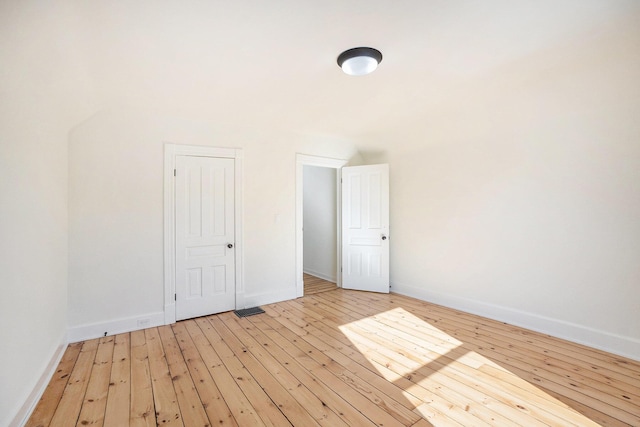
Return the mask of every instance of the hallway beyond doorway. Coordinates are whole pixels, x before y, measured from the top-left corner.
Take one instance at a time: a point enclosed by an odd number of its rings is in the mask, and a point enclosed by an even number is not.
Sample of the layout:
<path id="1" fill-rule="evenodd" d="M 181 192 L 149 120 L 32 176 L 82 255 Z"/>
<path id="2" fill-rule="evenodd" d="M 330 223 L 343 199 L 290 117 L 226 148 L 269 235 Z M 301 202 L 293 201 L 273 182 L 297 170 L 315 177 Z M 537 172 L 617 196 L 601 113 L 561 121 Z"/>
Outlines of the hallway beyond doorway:
<path id="1" fill-rule="evenodd" d="M 310 295 L 333 290 L 337 289 L 337 285 L 334 283 L 306 273 L 303 274 L 304 288 L 304 295 Z"/>

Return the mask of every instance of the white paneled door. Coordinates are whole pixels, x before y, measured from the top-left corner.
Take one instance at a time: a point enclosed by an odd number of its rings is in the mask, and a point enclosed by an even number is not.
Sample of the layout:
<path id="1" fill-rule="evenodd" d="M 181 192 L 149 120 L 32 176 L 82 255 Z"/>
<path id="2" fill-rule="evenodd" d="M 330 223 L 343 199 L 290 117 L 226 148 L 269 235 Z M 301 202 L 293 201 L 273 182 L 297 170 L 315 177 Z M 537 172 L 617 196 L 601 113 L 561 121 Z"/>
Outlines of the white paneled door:
<path id="1" fill-rule="evenodd" d="M 387 164 L 342 168 L 342 288 L 389 293 L 389 169 Z"/>
<path id="2" fill-rule="evenodd" d="M 181 320 L 235 309 L 235 261 L 234 190 L 234 159 L 188 156 L 176 156 L 175 185 L 176 217 L 176 319 Z"/>

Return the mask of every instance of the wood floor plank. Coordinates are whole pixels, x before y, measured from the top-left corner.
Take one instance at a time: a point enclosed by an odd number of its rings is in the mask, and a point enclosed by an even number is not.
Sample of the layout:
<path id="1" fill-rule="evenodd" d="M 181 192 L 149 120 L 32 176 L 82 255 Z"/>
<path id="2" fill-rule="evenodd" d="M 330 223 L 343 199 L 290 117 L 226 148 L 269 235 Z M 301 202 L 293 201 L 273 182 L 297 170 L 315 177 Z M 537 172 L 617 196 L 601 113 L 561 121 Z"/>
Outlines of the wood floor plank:
<path id="1" fill-rule="evenodd" d="M 315 375 L 326 385 L 346 397 L 349 402 L 372 421 L 378 425 L 409 425 L 416 421 L 415 414 L 407 416 L 398 405 L 393 404 L 391 399 L 386 397 L 381 400 L 378 395 L 372 395 L 370 385 L 354 380 L 347 370 L 335 361 L 326 359 L 319 361 L 315 358 L 323 353 L 305 340 L 308 333 L 294 323 L 278 316 L 279 321 L 293 333 L 298 335 L 303 340 L 295 339 L 295 345 L 306 354 L 304 358 L 297 358 L 304 364 L 305 368 Z M 333 367 L 340 373 L 335 375 Z"/>
<path id="2" fill-rule="evenodd" d="M 484 342 L 486 347 L 479 347 L 483 353 L 493 357 L 494 359 L 501 360 L 504 365 L 517 372 L 521 376 L 531 382 L 544 387 L 546 392 L 553 391 L 556 399 L 559 395 L 569 397 L 563 400 L 570 402 L 581 402 L 588 401 L 590 406 L 597 409 L 603 409 L 613 406 L 622 410 L 616 412 L 616 416 L 625 423 L 634 424 L 640 421 L 632 412 L 637 407 L 632 398 L 622 398 L 622 393 L 618 396 L 611 394 L 613 389 L 606 383 L 598 384 L 597 388 L 590 386 L 591 381 L 583 382 L 582 383 L 575 381 L 575 375 L 565 373 L 561 375 L 549 371 L 546 360 L 540 360 L 541 367 L 530 370 L 531 363 L 535 361 L 535 351 L 530 352 L 530 356 L 514 357 L 511 349 L 515 345 L 508 343 L 503 343 L 504 347 L 498 351 L 490 348 L 494 346 L 495 342 Z M 466 333 L 462 328 L 456 328 L 454 335 L 464 340 L 469 344 L 477 341 L 477 333 Z M 601 412 L 597 411 L 592 414 L 602 422 Z M 603 388 L 608 392 L 599 399 L 595 397 L 601 393 Z M 411 327 L 420 328 L 419 324 L 414 323 Z M 574 384 L 581 384 L 577 389 Z M 443 325 L 442 318 L 439 323 Z M 609 420 L 610 423 L 615 421 Z"/>
<path id="3" fill-rule="evenodd" d="M 429 396 L 428 399 L 430 404 L 439 408 L 438 411 L 445 409 L 444 410 L 449 412 L 449 416 L 458 416 L 463 421 L 465 425 L 491 425 L 491 422 L 495 422 L 495 417 L 490 419 L 488 423 L 484 423 L 479 419 L 472 416 L 473 410 L 460 411 L 458 407 L 450 404 L 450 402 L 443 402 L 432 398 L 432 392 L 428 391 Z M 281 312 L 281 316 L 275 318 L 286 327 L 282 333 L 288 333 L 288 330 L 295 331 L 296 334 L 305 340 L 311 339 L 317 334 L 314 332 L 309 332 L 305 331 L 303 326 L 299 325 L 296 325 L 297 316 L 294 316 L 288 319 L 287 310 Z M 296 340 L 298 347 L 302 347 L 302 352 L 307 353 L 308 351 L 300 341 L 301 340 Z M 410 382 L 410 387 L 417 385 Z M 289 336 L 290 341 L 294 339 Z M 308 327 L 305 322 L 301 323 L 305 323 L 305 327 Z M 462 408 L 466 407 L 462 404 Z"/>
<path id="4" fill-rule="evenodd" d="M 57 427 L 75 426 L 79 415 L 95 358 L 99 341 L 96 339 L 86 341 L 82 344 L 82 348 L 79 355 L 59 403 L 51 421 L 50 426 Z"/>
<path id="5" fill-rule="evenodd" d="M 216 385 L 198 351 L 186 328 L 185 322 L 173 324 L 172 328 L 181 351 L 184 356 L 188 369 L 198 393 L 199 399 L 212 425 L 221 426 L 236 426 L 238 425 L 224 399 L 223 395 Z"/>
<path id="6" fill-rule="evenodd" d="M 114 337 L 105 337 L 100 339 L 87 389 L 80 414 L 78 418 L 77 426 L 82 426 L 86 425 L 99 426 L 103 426 L 110 380 L 114 346 Z"/>
<path id="7" fill-rule="evenodd" d="M 285 365 L 287 369 L 319 399 L 322 406 L 335 414 L 339 419 L 333 425 L 375 425 L 354 408 L 338 393 L 325 385 L 299 362 L 299 357 L 307 357 L 288 340 L 280 334 L 278 330 L 264 323 L 270 319 L 262 317 L 257 317 L 249 320 L 257 329 L 246 328 L 253 337 L 264 344 L 266 350 Z M 333 421 L 333 416 L 328 414 L 326 420 Z M 325 412 L 320 411 L 321 415 Z"/>
<path id="8" fill-rule="evenodd" d="M 381 390 L 385 389 L 389 396 L 399 402 L 405 401 L 405 404 L 411 407 L 421 406 L 419 413 L 430 418 L 449 419 L 444 415 L 443 410 L 448 413 L 457 412 L 457 408 L 451 406 L 449 402 L 439 398 L 438 394 L 426 389 L 420 385 L 413 383 L 408 379 L 393 372 L 384 366 L 373 367 L 371 362 L 349 344 L 345 345 L 338 340 L 311 325 L 315 321 L 311 319 L 304 319 L 310 322 L 308 326 L 308 334 L 305 339 L 311 342 L 327 356 L 345 365 L 367 384 L 374 384 Z M 463 411 L 462 417 L 467 425 L 473 424 L 478 425 L 478 420 L 474 418 L 469 418 L 468 413 Z M 305 317 L 303 313 L 297 313 L 293 316 Z M 450 424 L 464 425 L 451 420 Z M 275 325 L 276 330 L 285 327 Z M 380 386 L 380 382 L 386 383 L 386 387 Z M 282 315 L 286 317 L 286 311 L 282 311 Z M 430 402 L 424 406 L 423 402 Z"/>
<path id="9" fill-rule="evenodd" d="M 69 344 L 66 349 L 59 363 L 55 373 L 49 383 L 27 423 L 24 427 L 36 427 L 49 425 L 56 409 L 60 401 L 82 347 L 82 342 Z"/>
<path id="10" fill-rule="evenodd" d="M 291 424 L 266 393 L 250 372 L 242 364 L 224 341 L 212 323 L 208 319 L 202 318 L 198 318 L 196 322 L 220 357 L 222 362 L 231 374 L 253 406 L 265 425 L 276 427 L 286 426 Z"/>
<path id="11" fill-rule="evenodd" d="M 201 357 L 217 387 L 224 392 L 224 396 L 225 402 L 239 426 L 264 426 L 264 423 L 253 407 L 251 403 L 228 370 L 196 321 L 197 319 L 183 322 Z M 211 327 L 208 323 L 204 323 L 206 327 Z"/>
<path id="12" fill-rule="evenodd" d="M 528 390 L 512 386 L 507 382 L 497 383 L 493 376 L 487 375 L 477 369 L 484 364 L 485 360 L 472 358 L 471 366 L 460 362 L 472 352 L 462 346 L 452 349 L 446 349 L 434 352 L 428 343 L 400 329 L 393 329 L 389 331 L 387 327 L 379 322 L 379 318 L 367 317 L 350 323 L 349 328 L 359 335 L 367 337 L 377 345 L 381 345 L 401 355 L 410 355 L 409 362 L 417 369 L 423 369 L 427 367 L 437 372 L 437 375 L 445 374 L 452 379 L 462 383 L 473 383 L 475 389 L 505 404 L 498 412 L 516 421 L 525 414 L 529 425 L 541 424 L 539 425 L 557 425 L 568 421 L 565 414 L 563 419 L 554 413 L 563 410 L 564 406 L 557 405 L 552 412 L 541 410 L 536 406 L 529 404 L 536 401 L 540 396 Z M 351 313 L 354 306 L 347 305 L 343 308 Z M 550 404 L 549 400 L 544 402 Z"/>
<path id="13" fill-rule="evenodd" d="M 357 363 L 352 359 L 335 354 L 331 357 L 325 353 L 332 351 L 327 342 L 316 338 L 312 332 L 302 338 L 307 342 L 306 351 L 317 363 L 330 371 L 336 376 L 357 390 L 378 406 L 386 411 L 395 419 L 406 425 L 414 424 L 419 418 L 413 411 L 414 407 L 406 395 L 402 395 L 402 390 L 383 380 L 380 376 L 373 375 L 364 367 Z"/>
<path id="14" fill-rule="evenodd" d="M 395 362 L 384 356 L 380 358 L 374 353 L 360 347 L 357 352 L 362 355 L 373 367 L 381 372 L 387 369 L 396 376 L 396 381 L 404 385 L 406 390 L 427 401 L 431 407 L 464 425 L 471 425 L 478 426 L 482 425 L 489 426 L 498 424 L 509 425 L 509 420 L 496 413 L 488 412 L 477 408 L 484 408 L 483 404 L 479 406 L 456 390 L 450 388 L 432 378 L 426 378 L 402 368 L 398 368 Z M 311 329 L 311 323 L 304 326 L 309 329 L 308 336 L 328 341 L 332 339 L 338 341 L 343 345 L 349 346 L 353 345 L 345 335 L 332 326 L 327 326 L 321 323 L 316 325 L 317 329 Z M 287 319 L 294 324 L 302 315 L 297 314 Z M 287 312 L 283 311 L 282 317 L 288 318 Z"/>
<path id="15" fill-rule="evenodd" d="M 551 398 L 547 395 L 544 400 L 545 394 L 536 393 L 530 388 L 525 388 L 521 394 L 524 394 L 525 401 L 530 402 L 534 400 L 542 398 L 541 401 L 545 401 L 549 402 Z M 482 371 L 475 371 L 473 374 L 474 378 L 478 379 L 482 379 L 487 383 L 491 383 L 491 376 L 485 377 L 480 373 Z M 555 407 L 554 411 L 563 411 L 566 405 L 559 405 L 560 402 L 554 401 L 554 404 L 550 405 L 553 409 Z M 508 389 L 512 387 L 508 382 L 504 383 L 500 383 L 500 387 L 503 388 Z M 575 411 L 565 412 L 565 417 L 569 417 L 566 419 L 571 419 Z M 585 424 L 584 418 L 580 420 L 574 421 L 580 425 Z M 517 392 L 517 389 L 510 391 L 510 394 Z M 411 334 L 419 335 L 416 331 Z M 545 416 L 540 416 L 541 419 L 545 419 Z M 395 330 L 396 334 L 399 330 Z M 520 386 L 523 384 L 520 381 Z M 415 331 L 415 328 L 411 329 Z M 456 364 L 452 365 L 456 367 Z"/>
<path id="16" fill-rule="evenodd" d="M 232 315 L 221 318 L 243 347 L 253 355 L 271 374 L 309 414 L 318 424 L 330 427 L 348 426 L 343 420 L 342 420 L 322 401 L 320 397 L 309 389 L 316 381 L 307 376 L 300 380 L 290 371 L 295 369 L 296 362 L 281 352 L 277 358 L 270 351 L 275 344 L 267 338 L 255 333 L 255 328 L 248 318 L 240 319 Z M 256 336 L 260 336 L 262 344 L 257 340 Z M 290 416 L 286 417 L 295 424 Z M 328 390 L 324 389 L 325 395 Z"/>
<path id="17" fill-rule="evenodd" d="M 432 427 L 432 424 L 425 419 L 423 419 L 425 418 L 421 419 L 412 425 L 411 427 Z"/>
<path id="18" fill-rule="evenodd" d="M 269 358 L 259 360 L 246 348 L 229 327 L 233 325 L 233 314 L 224 313 L 218 316 L 213 316 L 208 319 L 213 325 L 239 361 L 250 371 L 252 375 L 292 425 L 321 426 L 313 416 L 291 395 L 291 391 L 295 392 L 299 385 L 296 380 L 291 383 L 286 383 L 286 376 L 282 375 L 284 370 L 277 362 Z M 275 370 L 280 378 L 276 379 L 270 370 Z M 268 369 L 264 366 L 272 362 Z M 285 381 L 284 385 L 279 381 Z"/>
<path id="19" fill-rule="evenodd" d="M 201 402 L 193 381 L 190 375 L 183 356 L 180 350 L 171 326 L 158 327 L 158 331 L 165 351 L 165 355 L 176 394 L 182 418 L 185 426 L 202 427 L 209 426 L 210 422 Z"/>
<path id="20" fill-rule="evenodd" d="M 178 403 L 176 394 L 171 377 L 159 333 L 157 328 L 145 329 L 145 337 L 148 351 L 150 374 L 152 381 L 152 386 L 156 419 L 156 424 L 168 427 L 184 427 L 180 410 Z"/>
<path id="21" fill-rule="evenodd" d="M 263 332 L 286 352 L 289 356 L 293 358 L 312 379 L 314 389 L 323 391 L 328 390 L 328 392 L 322 396 L 323 401 L 331 408 L 337 411 L 340 416 L 346 421 L 348 425 L 369 426 L 375 426 L 376 423 L 365 415 L 362 411 L 352 405 L 348 395 L 342 393 L 344 386 L 334 387 L 332 382 L 325 382 L 322 377 L 318 377 L 314 372 L 310 371 L 306 365 L 305 361 L 309 358 L 308 354 L 297 346 L 298 340 L 297 335 L 288 329 L 273 318 L 264 318 L 263 321 L 271 327 L 262 328 Z"/>
<path id="22" fill-rule="evenodd" d="M 113 362 L 111 368 L 111 374 L 108 393 L 108 397 L 104 417 L 104 424 L 108 426 L 115 426 L 124 427 L 129 426 L 130 412 L 130 400 L 131 396 L 130 391 L 131 366 L 130 357 L 130 335 L 127 333 L 116 335 L 113 351 Z"/>
<path id="23" fill-rule="evenodd" d="M 522 376 L 510 371 L 506 371 L 487 365 L 478 368 L 479 372 L 485 373 L 492 377 L 501 384 L 511 384 L 526 390 L 530 390 L 534 397 L 532 401 L 535 405 L 552 411 L 556 411 L 555 414 L 562 415 L 567 421 L 579 426 L 586 425 L 610 425 L 614 420 L 591 408 L 587 409 L 576 401 L 567 403 L 566 399 L 562 400 L 558 399 L 558 395 L 537 387 L 525 380 Z"/>
<path id="24" fill-rule="evenodd" d="M 131 399 L 130 422 L 130 427 L 151 427 L 156 425 L 155 420 L 155 409 L 154 405 L 152 384 L 149 363 L 148 350 L 144 330 L 131 332 Z"/>
<path id="25" fill-rule="evenodd" d="M 556 398 L 561 398 L 566 403 L 588 400 L 590 404 L 603 409 L 608 408 L 608 404 L 576 392 L 571 385 L 569 381 L 562 377 L 552 375 L 547 372 L 545 362 L 541 366 L 532 368 L 531 363 L 535 361 L 533 357 L 523 362 L 504 356 L 517 346 L 512 343 L 504 342 L 503 348 L 495 349 L 494 343 L 486 342 L 480 342 L 478 349 L 484 354 L 489 356 L 515 372 L 523 378 L 532 383 L 543 387 L 547 393 L 551 393 Z M 466 330 L 462 325 L 451 327 L 439 317 L 438 324 L 445 327 L 455 335 L 470 345 L 478 342 L 477 333 Z M 616 411 L 616 416 L 627 419 L 626 423 L 634 424 L 636 420 L 625 411 Z M 606 395 L 604 399 L 609 400 L 615 396 Z M 536 354 L 535 349 L 530 349 L 530 354 Z M 608 424 L 615 424 L 615 420 L 609 420 Z M 599 411 L 593 414 L 600 419 Z M 571 374 L 564 373 L 566 378 L 570 378 Z M 409 300 L 408 304 L 414 303 L 413 299 Z M 549 377 L 553 378 L 556 382 L 550 380 Z M 413 328 L 420 325 L 413 324 Z M 545 352 L 541 348 L 538 352 Z M 478 326 L 469 328 L 472 330 Z M 436 321 L 431 319 L 432 323 Z"/>
<path id="26" fill-rule="evenodd" d="M 26 426 L 30 427 L 91 425 L 144 427 L 157 426 L 180 427 L 224 425 L 233 426 L 321 426 L 326 427 L 369 426 L 423 427 L 436 426 L 640 426 L 640 362 L 535 332 L 395 294 L 378 294 L 337 289 L 334 284 L 305 275 L 305 281 L 313 284 L 317 292 L 298 299 L 263 306 L 266 313 L 241 319 L 229 313 L 68 345 L 57 370 Z"/>
<path id="27" fill-rule="evenodd" d="M 501 387 L 507 390 L 513 395 L 522 395 L 525 400 L 529 402 L 533 402 L 550 407 L 555 412 L 561 411 L 565 417 L 574 417 L 576 411 L 564 411 L 570 408 L 553 398 L 539 389 L 499 366 L 487 359 L 484 360 L 488 363 L 482 363 L 483 356 L 479 356 L 479 364 L 473 371 L 463 368 L 460 370 L 468 375 L 471 374 L 475 377 L 482 377 L 487 382 L 495 380 L 495 378 L 500 378 Z M 416 326 L 410 336 L 405 333 L 400 329 L 392 329 L 394 334 L 409 338 L 420 337 L 421 333 Z M 420 342 L 412 340 L 413 343 L 425 348 L 424 342 L 428 342 L 430 335 L 425 335 L 427 341 Z M 381 324 L 386 326 L 390 324 L 388 319 L 381 319 L 379 316 L 377 319 Z M 461 357 L 454 362 L 456 366 L 460 362 L 464 363 L 463 358 Z M 491 372 L 488 376 L 483 377 L 482 373 Z M 585 422 L 580 419 L 580 423 Z M 435 348 L 435 345 L 429 348 Z"/>
<path id="28" fill-rule="evenodd" d="M 509 394 L 505 396 L 504 394 L 501 399 L 502 400 L 510 401 L 510 396 L 513 391 L 517 391 L 517 389 L 513 390 L 511 390 Z M 458 356 L 458 359 L 464 356 L 464 352 L 462 354 Z M 459 374 L 457 375 L 456 376 L 455 371 L 453 371 L 453 377 L 459 376 Z M 532 396 L 526 396 L 526 400 L 528 401 L 531 397 Z M 396 338 L 392 337 L 388 338 L 392 341 Z M 474 376 L 473 381 L 477 380 L 478 379 Z M 401 332 L 397 330 L 393 332 L 396 333 Z M 436 354 L 435 356 L 437 357 L 441 356 Z M 445 366 L 446 369 L 450 366 Z M 452 363 L 455 365 L 457 362 Z M 413 346 L 413 342 L 411 345 Z M 405 353 L 407 353 L 406 350 Z M 404 350 L 399 350 L 402 351 Z M 411 352 L 410 350 L 409 353 Z"/>

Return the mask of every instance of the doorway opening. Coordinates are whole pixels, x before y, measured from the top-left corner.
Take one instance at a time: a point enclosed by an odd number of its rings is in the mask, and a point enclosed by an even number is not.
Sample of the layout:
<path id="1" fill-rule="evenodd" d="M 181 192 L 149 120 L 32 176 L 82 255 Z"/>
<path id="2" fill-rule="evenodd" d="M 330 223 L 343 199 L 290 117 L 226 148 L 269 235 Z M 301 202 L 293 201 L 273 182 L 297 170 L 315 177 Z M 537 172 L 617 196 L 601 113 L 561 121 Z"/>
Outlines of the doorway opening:
<path id="1" fill-rule="evenodd" d="M 306 296 L 325 292 L 332 291 L 338 289 L 336 283 L 305 273 L 303 274 L 304 286 L 304 296 Z"/>
<path id="2" fill-rule="evenodd" d="M 341 278 L 339 273 L 341 265 L 340 232 L 341 228 L 340 181 L 340 169 L 347 164 L 347 160 L 328 158 L 297 154 L 296 159 L 296 297 L 304 296 L 305 280 L 304 270 L 323 281 L 329 281 L 335 279 L 335 286 L 341 286 Z M 333 197 L 334 203 L 331 214 L 325 208 L 321 216 L 327 223 L 327 216 L 333 215 L 333 228 L 330 232 L 325 226 L 323 233 L 331 233 L 333 236 L 325 236 L 306 248 L 304 239 L 305 229 L 304 201 L 305 188 L 313 192 L 315 187 L 321 186 L 323 194 L 323 201 L 328 197 Z M 308 264 L 311 257 L 307 257 L 307 263 L 305 267 L 305 249 L 309 255 L 309 251 L 321 251 L 321 260 L 316 259 L 317 263 Z M 305 176 L 305 170 L 308 166 L 314 169 L 306 169 L 312 173 Z M 333 249 L 321 250 L 328 245 L 333 245 Z M 321 175 L 325 175 L 325 179 L 317 178 Z M 315 178 L 323 181 L 322 186 Z M 328 185 L 333 185 L 333 190 L 329 189 Z M 333 174 L 333 180 L 328 179 Z M 327 259 L 333 257 L 333 262 Z M 319 270 L 316 265 L 322 266 Z"/>
<path id="3" fill-rule="evenodd" d="M 337 169 L 305 165 L 303 172 L 303 267 L 304 295 L 337 289 L 336 281 L 338 277 L 337 240 L 337 220 L 338 216 L 337 205 L 338 192 L 337 187 Z"/>

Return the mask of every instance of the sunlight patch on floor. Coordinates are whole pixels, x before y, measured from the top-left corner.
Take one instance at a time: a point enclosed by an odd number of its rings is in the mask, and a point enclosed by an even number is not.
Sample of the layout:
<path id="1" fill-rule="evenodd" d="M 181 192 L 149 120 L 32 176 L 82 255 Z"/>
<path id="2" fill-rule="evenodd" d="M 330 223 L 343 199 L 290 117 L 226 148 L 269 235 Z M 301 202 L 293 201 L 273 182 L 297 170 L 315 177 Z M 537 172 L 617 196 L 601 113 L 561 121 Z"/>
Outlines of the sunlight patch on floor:
<path id="1" fill-rule="evenodd" d="M 435 326 L 400 307 L 342 325 L 339 329 L 367 359 L 388 382 L 399 383 L 402 379 L 411 381 L 413 385 L 403 387 L 403 393 L 411 402 L 416 398 L 424 398 L 425 394 L 434 396 L 434 402 L 422 404 L 415 409 L 436 425 L 449 425 L 450 421 L 442 420 L 436 423 L 438 414 L 462 410 L 485 420 L 495 414 L 499 417 L 518 416 L 552 425 L 572 425 L 595 426 L 599 425 L 564 403 L 485 356 L 476 351 L 477 347 L 466 344 Z M 450 402 L 450 404 L 438 407 L 437 400 Z"/>

